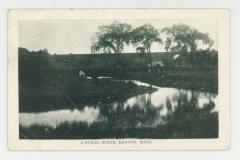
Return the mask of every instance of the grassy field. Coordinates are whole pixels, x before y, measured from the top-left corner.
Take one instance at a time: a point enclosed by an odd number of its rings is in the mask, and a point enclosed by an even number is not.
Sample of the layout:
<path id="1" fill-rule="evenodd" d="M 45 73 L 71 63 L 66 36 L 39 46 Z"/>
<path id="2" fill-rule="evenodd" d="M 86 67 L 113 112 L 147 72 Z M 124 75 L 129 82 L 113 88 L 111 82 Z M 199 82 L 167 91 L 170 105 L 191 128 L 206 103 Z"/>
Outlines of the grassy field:
<path id="1" fill-rule="evenodd" d="M 218 91 L 218 58 L 217 53 L 194 53 L 182 54 L 178 60 L 173 61 L 173 56 L 180 53 L 153 53 L 150 55 L 140 55 L 132 53 L 130 54 L 85 54 L 77 55 L 73 54 L 65 55 L 53 55 L 45 54 L 43 55 L 37 52 L 30 52 L 24 49 L 19 49 L 19 74 L 21 83 L 32 81 L 28 75 L 36 76 L 40 79 L 34 81 L 42 81 L 43 77 L 50 79 L 58 78 L 57 79 L 63 78 L 67 81 L 68 76 L 70 76 L 78 74 L 79 70 L 83 70 L 87 76 L 97 77 L 95 76 L 112 76 L 123 79 L 125 78 L 138 79 L 150 81 L 150 78 L 153 83 L 171 87 L 171 86 L 175 87 L 175 83 L 179 84 L 177 86 L 181 88 L 181 83 L 183 88 L 187 88 L 191 89 L 200 90 L 204 87 L 204 90 L 217 93 Z M 164 64 L 164 68 L 165 72 L 160 74 L 155 72 L 148 72 L 147 66 L 150 62 L 149 57 L 151 56 L 151 61 L 157 61 L 161 60 Z M 193 80 L 198 82 L 199 86 L 192 85 Z M 162 74 L 167 78 L 161 81 Z M 187 85 L 189 83 L 189 88 Z"/>
<path id="2" fill-rule="evenodd" d="M 191 70 L 196 71 L 217 71 L 218 67 L 218 58 L 217 53 L 207 53 L 203 52 L 189 53 L 171 53 L 169 52 L 155 53 L 140 55 L 135 53 L 111 54 L 75 54 L 57 55 L 53 55 L 45 54 L 37 52 L 30 52 L 25 49 L 19 48 L 19 57 L 20 63 L 23 68 L 29 65 L 37 70 L 41 65 L 42 69 L 52 67 L 57 70 L 82 70 L 91 75 L 114 73 L 125 72 L 135 72 L 139 71 L 143 72 L 147 71 L 147 64 L 149 64 L 151 58 L 151 61 L 157 61 L 161 60 L 164 64 L 165 71 L 187 71 Z M 182 54 L 176 61 L 172 58 L 177 54 Z"/>

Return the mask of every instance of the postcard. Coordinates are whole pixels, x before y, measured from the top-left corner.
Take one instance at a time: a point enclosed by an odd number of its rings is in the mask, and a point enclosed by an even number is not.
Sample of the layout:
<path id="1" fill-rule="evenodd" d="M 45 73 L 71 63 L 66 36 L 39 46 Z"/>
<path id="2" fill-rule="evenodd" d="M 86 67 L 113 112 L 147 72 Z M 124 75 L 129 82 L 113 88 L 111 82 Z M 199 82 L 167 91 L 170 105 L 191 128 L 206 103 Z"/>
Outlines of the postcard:
<path id="1" fill-rule="evenodd" d="M 230 130 L 229 58 L 230 54 L 230 13 L 228 9 L 10 9 L 8 16 L 8 145 L 10 150 L 224 150 L 229 148 Z"/>

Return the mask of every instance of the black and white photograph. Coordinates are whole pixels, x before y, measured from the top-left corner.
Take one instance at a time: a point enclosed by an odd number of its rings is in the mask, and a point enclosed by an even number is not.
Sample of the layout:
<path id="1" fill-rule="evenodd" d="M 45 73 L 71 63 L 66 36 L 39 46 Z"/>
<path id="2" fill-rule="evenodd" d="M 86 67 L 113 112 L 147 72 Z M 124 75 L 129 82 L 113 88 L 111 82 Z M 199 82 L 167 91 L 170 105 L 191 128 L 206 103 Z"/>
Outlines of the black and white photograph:
<path id="1" fill-rule="evenodd" d="M 199 139 L 218 140 L 220 136 L 220 109 L 228 110 L 229 106 L 225 106 L 219 92 L 223 91 L 219 79 L 221 72 L 219 66 L 223 66 L 219 60 L 223 52 L 219 52 L 219 20 L 211 18 L 167 18 L 160 17 L 148 18 L 122 18 L 122 16 L 112 16 L 112 18 L 97 18 L 93 17 L 82 19 L 47 18 L 46 13 L 43 19 L 19 19 L 16 24 L 17 38 L 15 44 L 17 68 L 17 113 L 18 140 L 104 140 L 125 140 L 132 139 L 147 143 L 152 143 L 151 141 L 164 139 L 170 141 L 176 139 Z"/>

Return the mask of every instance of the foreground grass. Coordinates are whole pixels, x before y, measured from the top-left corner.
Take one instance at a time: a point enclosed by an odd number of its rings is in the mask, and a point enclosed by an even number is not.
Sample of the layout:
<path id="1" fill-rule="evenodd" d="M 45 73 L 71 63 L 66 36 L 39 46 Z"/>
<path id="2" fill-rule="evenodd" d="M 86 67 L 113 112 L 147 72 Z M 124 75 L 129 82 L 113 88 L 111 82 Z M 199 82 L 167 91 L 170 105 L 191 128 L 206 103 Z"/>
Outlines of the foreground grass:
<path id="1" fill-rule="evenodd" d="M 73 122 L 71 123 L 67 122 L 60 124 L 57 128 L 53 128 L 49 126 L 33 125 L 29 127 L 24 127 L 20 125 L 20 139 L 93 139 L 116 138 L 157 138 L 155 139 L 164 138 L 218 138 L 218 113 L 213 114 L 202 117 L 198 117 L 197 119 L 182 120 L 178 122 L 171 122 L 166 125 L 160 126 L 162 125 L 152 128 L 148 127 L 144 127 L 138 128 L 139 127 L 131 128 L 116 128 L 112 127 L 106 122 L 94 122 L 93 124 L 89 125 L 83 122 Z"/>

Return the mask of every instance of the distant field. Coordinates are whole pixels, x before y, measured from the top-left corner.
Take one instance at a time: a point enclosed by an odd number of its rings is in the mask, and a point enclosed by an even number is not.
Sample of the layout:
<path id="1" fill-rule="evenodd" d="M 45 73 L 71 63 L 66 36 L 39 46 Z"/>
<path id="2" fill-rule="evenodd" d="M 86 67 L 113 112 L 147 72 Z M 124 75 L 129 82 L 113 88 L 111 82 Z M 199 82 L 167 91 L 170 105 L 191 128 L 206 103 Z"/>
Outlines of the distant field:
<path id="1" fill-rule="evenodd" d="M 187 71 L 185 70 L 217 71 L 218 62 L 218 58 L 216 53 L 189 53 L 188 55 L 184 54 L 176 60 L 173 59 L 174 55 L 178 54 L 180 53 L 171 53 L 167 52 L 147 54 L 141 55 L 135 53 L 111 54 L 78 54 L 56 55 L 38 55 L 37 51 L 34 54 L 30 52 L 28 54 L 20 50 L 19 53 L 20 59 L 19 63 L 24 67 L 28 67 L 30 65 L 36 69 L 41 66 L 41 68 L 48 68 L 51 66 L 58 70 L 83 70 L 89 74 L 97 74 L 98 71 L 101 74 L 105 72 L 109 73 L 110 72 L 112 73 L 122 71 L 122 72 L 129 71 L 147 71 L 147 65 L 152 61 L 157 61 L 161 60 L 164 64 L 164 68 L 168 71 L 170 70 Z"/>

